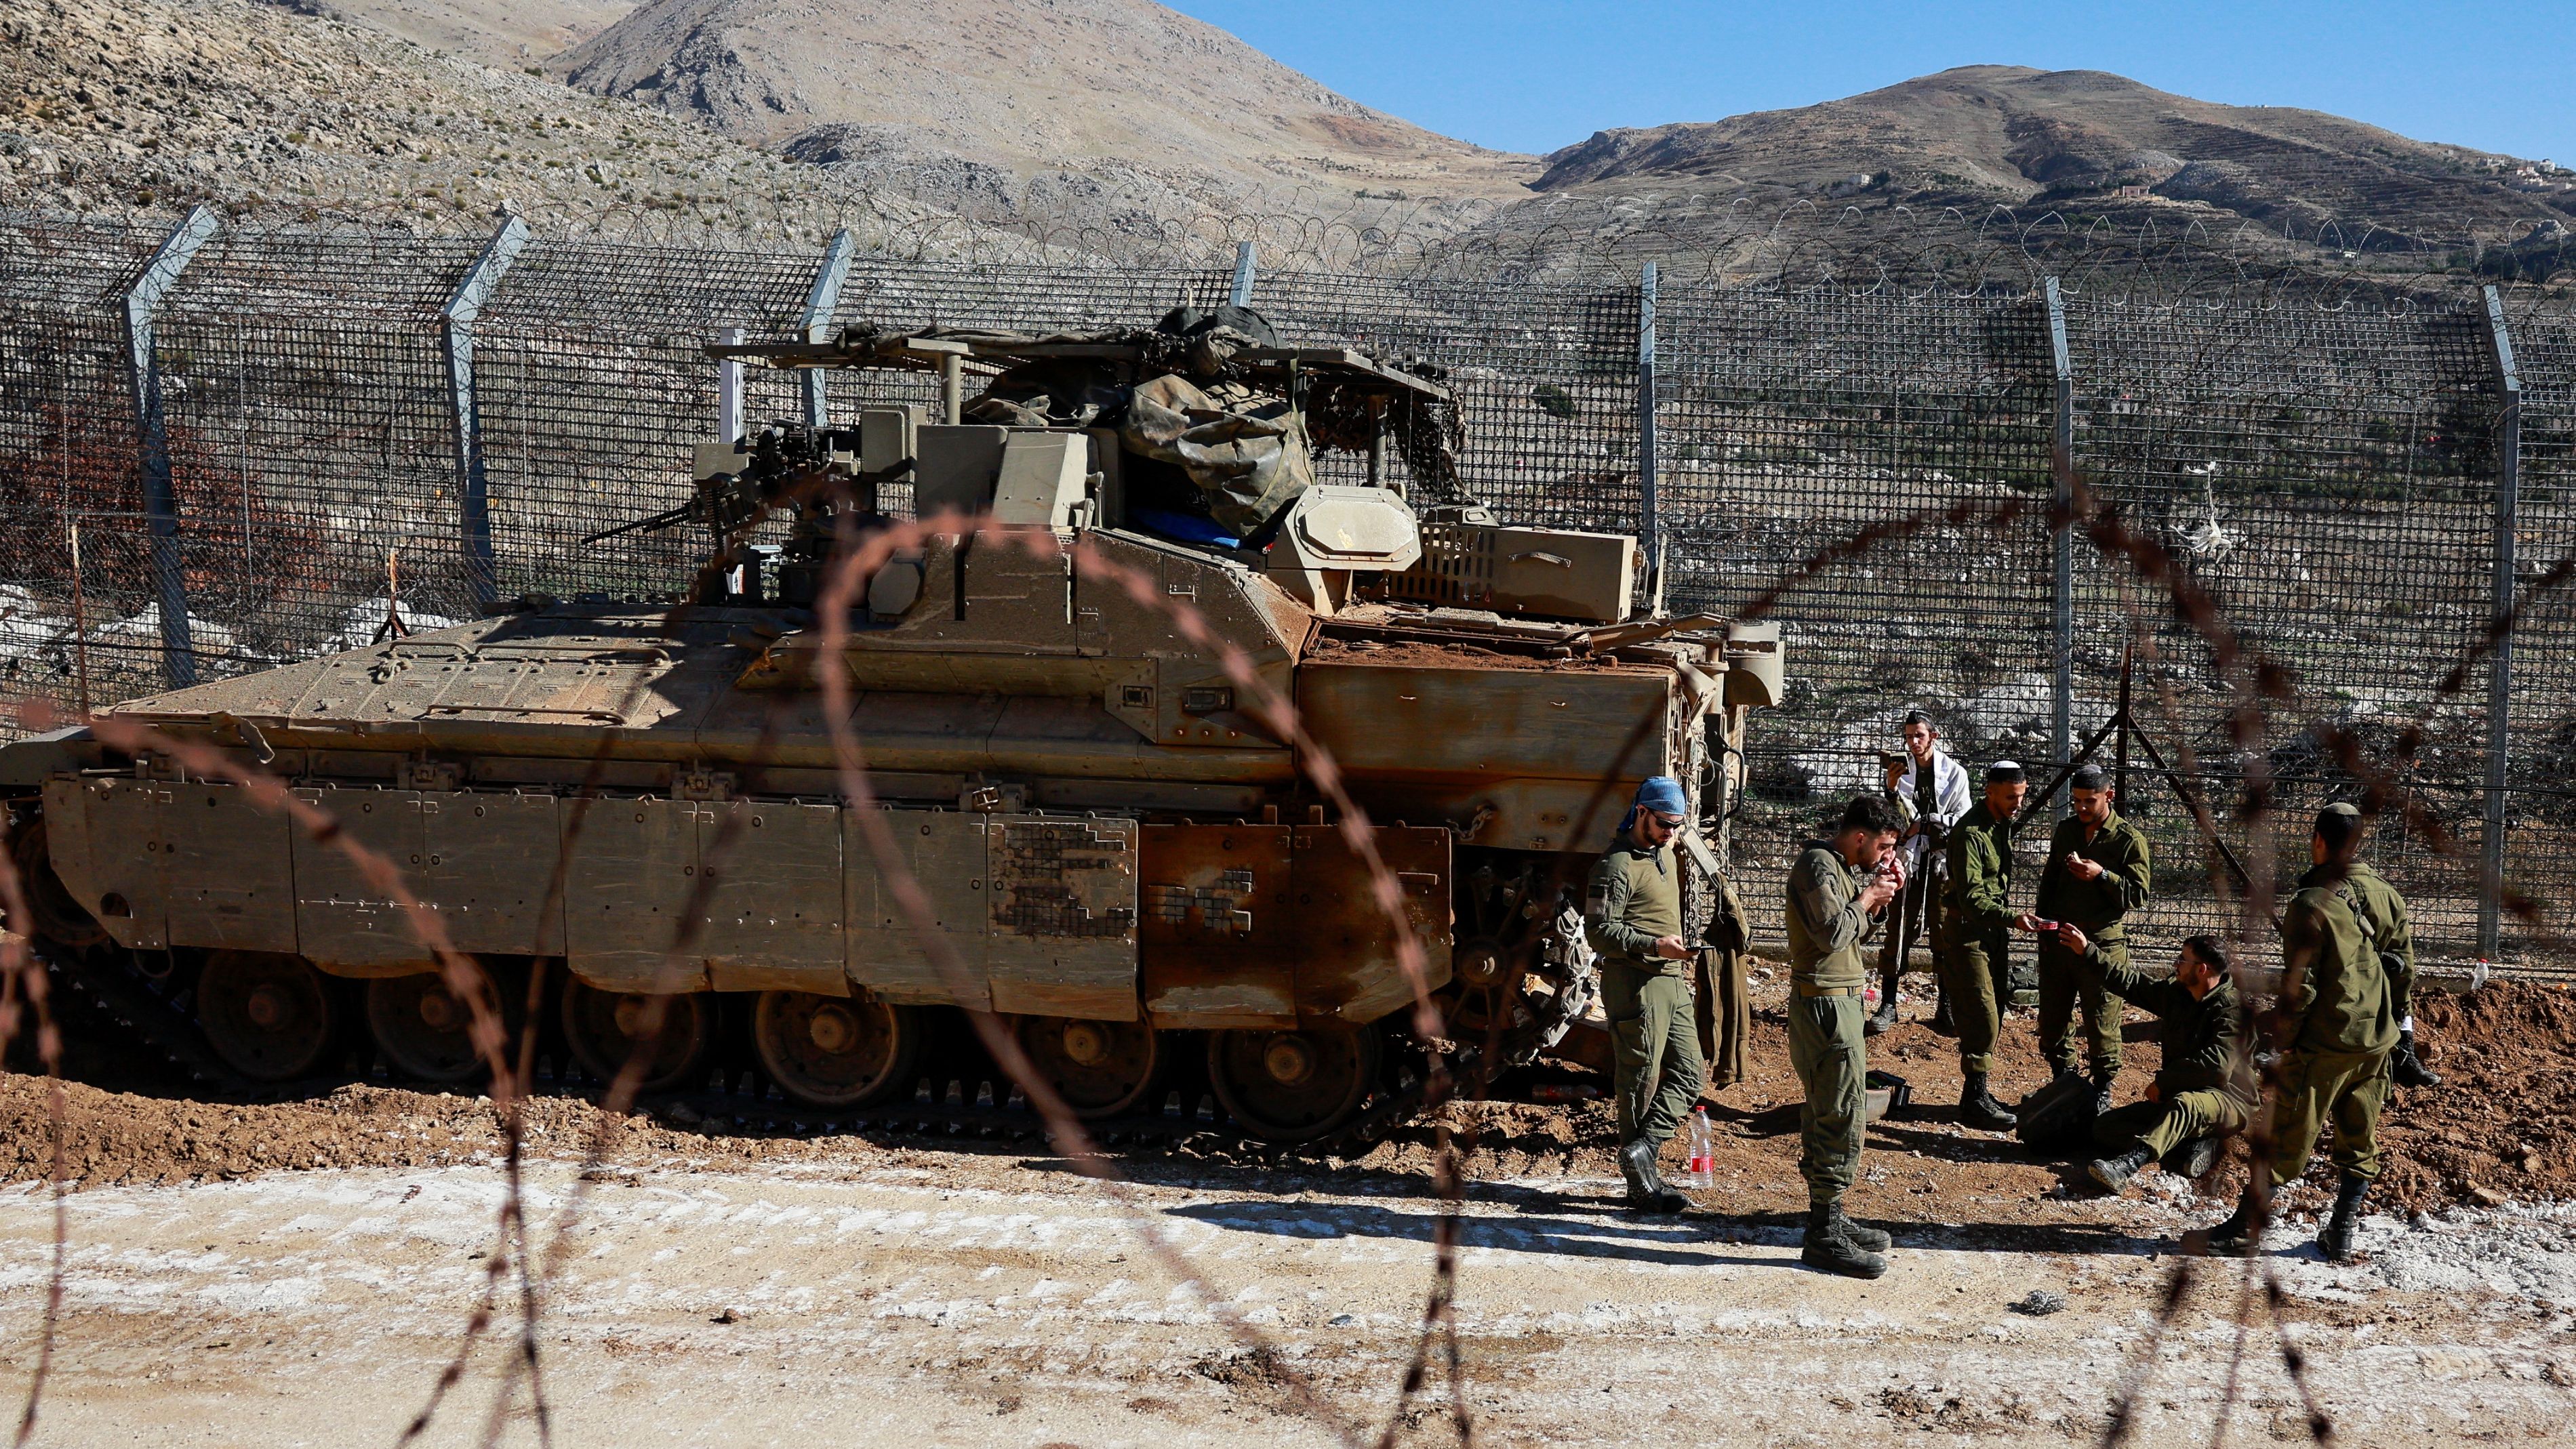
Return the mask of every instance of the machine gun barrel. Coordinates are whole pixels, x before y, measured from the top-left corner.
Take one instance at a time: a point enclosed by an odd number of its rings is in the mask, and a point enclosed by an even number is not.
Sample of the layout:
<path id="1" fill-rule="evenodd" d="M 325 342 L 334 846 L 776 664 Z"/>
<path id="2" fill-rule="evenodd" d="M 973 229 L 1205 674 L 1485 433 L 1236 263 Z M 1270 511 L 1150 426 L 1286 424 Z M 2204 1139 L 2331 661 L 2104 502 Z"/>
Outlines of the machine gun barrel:
<path id="1" fill-rule="evenodd" d="M 696 500 L 676 507 L 587 535 L 579 541 L 584 545 L 634 532 L 656 531 L 688 521 L 699 511 Z"/>

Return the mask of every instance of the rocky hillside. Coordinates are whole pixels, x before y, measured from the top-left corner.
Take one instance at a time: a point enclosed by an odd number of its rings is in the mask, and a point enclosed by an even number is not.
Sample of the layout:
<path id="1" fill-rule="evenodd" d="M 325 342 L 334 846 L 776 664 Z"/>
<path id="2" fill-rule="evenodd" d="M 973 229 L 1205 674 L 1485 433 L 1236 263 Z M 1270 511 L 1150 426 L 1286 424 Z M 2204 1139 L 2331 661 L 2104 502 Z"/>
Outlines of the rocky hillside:
<path id="1" fill-rule="evenodd" d="M 2340 239 L 2347 248 L 2440 245 L 2472 232 L 2501 240 L 2576 214 L 2576 174 L 2456 146 L 2424 143 L 2341 117 L 2290 108 L 2226 106 L 2163 92 L 2109 73 L 1983 66 L 1955 69 L 1846 99 L 1790 110 L 1749 113 L 1718 121 L 1605 131 L 1549 156 L 1538 190 L 1610 194 L 1683 189 L 1773 199 L 1845 200 L 1864 207 L 1901 200 L 2142 210 L 2164 202 L 2251 220 L 2276 233 Z"/>
<path id="2" fill-rule="evenodd" d="M 1224 211 L 1246 206 L 1335 211 L 1363 199 L 1519 196 L 1538 168 L 1532 158 L 1495 153 L 1439 136 L 1340 96 L 1221 31 L 1146 0 L 1050 0 L 1046 4 L 958 0 L 654 0 L 549 64 L 577 88 L 660 107 L 746 141 L 870 180 L 949 200 L 1006 206 L 1034 181 L 1104 219 L 1126 212 Z"/>
<path id="3" fill-rule="evenodd" d="M 374 29 L 241 0 L 20 0 L 0 10 L 0 206 L 104 212 L 139 207 L 161 212 L 209 200 L 244 218 L 278 221 L 357 217 L 431 230 L 480 230 L 506 201 L 558 232 L 606 229 L 811 239 L 845 223 L 879 238 L 933 230 L 930 209 L 891 194 L 861 196 L 824 183 L 811 168 L 722 136 L 682 116 L 568 90 L 554 81 L 429 51 Z M 975 238 L 951 221 L 936 230 L 963 245 Z"/>

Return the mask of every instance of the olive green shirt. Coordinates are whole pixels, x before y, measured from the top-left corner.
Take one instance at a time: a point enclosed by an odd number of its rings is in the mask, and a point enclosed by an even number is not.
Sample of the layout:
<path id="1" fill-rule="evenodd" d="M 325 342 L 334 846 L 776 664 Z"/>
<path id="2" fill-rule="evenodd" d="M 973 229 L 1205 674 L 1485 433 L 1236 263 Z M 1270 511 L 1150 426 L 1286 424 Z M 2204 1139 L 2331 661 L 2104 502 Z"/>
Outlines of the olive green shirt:
<path id="1" fill-rule="evenodd" d="M 1683 928 L 1680 885 L 1674 852 L 1669 845 L 1649 850 L 1624 837 L 1593 867 L 1586 894 L 1585 919 L 1587 940 L 1603 958 L 1669 974 L 1683 975 L 1690 962 L 1658 958 L 1653 945 L 1660 937 L 1681 935 Z"/>
<path id="2" fill-rule="evenodd" d="M 2017 915 L 2009 903 L 2013 867 L 2012 820 L 1997 818 L 1982 801 L 1970 809 L 1952 829 L 1947 845 L 1950 902 L 1961 934 L 1979 936 L 2011 926 Z"/>
<path id="3" fill-rule="evenodd" d="M 2345 893 L 2371 940 L 2386 976 L 2392 996 L 2392 1012 L 2402 1018 L 2411 1008 L 2415 961 L 2408 910 L 2403 897 L 2369 864 L 2357 861 L 2349 864 Z"/>
<path id="4" fill-rule="evenodd" d="M 1825 989 L 1860 988 L 1869 978 L 1860 946 L 1874 928 L 1872 919 L 1859 903 L 1861 881 L 1828 843 L 1816 842 L 1803 849 L 1787 879 L 1785 920 L 1793 981 Z"/>
<path id="5" fill-rule="evenodd" d="M 2308 1053 L 2353 1055 L 2385 1052 L 2395 1045 L 2397 1030 L 2386 974 L 2368 936 L 2347 900 L 2344 867 L 2317 866 L 2305 874 L 2284 915 L 2282 926 L 2284 977 L 2280 1008 L 2295 1024 L 2290 1048 Z"/>
<path id="6" fill-rule="evenodd" d="M 2245 1023 L 2235 984 L 2223 973 L 2207 995 L 2195 999 L 2178 978 L 2151 974 L 2122 960 L 2113 959 L 2089 942 L 2079 964 L 2108 991 L 2156 1015 L 2163 1025 L 2161 1064 L 2155 1079 L 2160 1098 L 2167 1101 L 2184 1091 L 2221 1090 L 2249 1110 L 2256 1102 L 2250 1055 L 2245 1048 Z"/>
<path id="7" fill-rule="evenodd" d="M 2124 917 L 2145 904 L 2150 894 L 2150 853 L 2145 836 L 2114 810 L 2088 842 L 2081 821 L 2071 816 L 2059 821 L 2052 834 L 2048 857 L 2038 884 L 2034 912 L 2042 918 L 2073 923 L 2095 940 L 2125 940 Z M 2065 865 L 2072 852 L 2104 867 L 2104 873 L 2090 881 L 2078 879 Z"/>

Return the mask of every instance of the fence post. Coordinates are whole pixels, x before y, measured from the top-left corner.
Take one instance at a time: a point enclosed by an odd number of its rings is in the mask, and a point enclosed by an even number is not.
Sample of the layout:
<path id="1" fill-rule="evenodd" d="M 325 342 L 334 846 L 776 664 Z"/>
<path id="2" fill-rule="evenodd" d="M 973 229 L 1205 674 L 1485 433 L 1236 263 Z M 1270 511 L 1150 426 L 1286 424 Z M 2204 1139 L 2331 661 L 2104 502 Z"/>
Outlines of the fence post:
<path id="1" fill-rule="evenodd" d="M 1637 375 L 1638 385 L 1638 472 L 1640 492 L 1640 543 L 1649 577 L 1648 598 L 1661 599 L 1663 587 L 1657 467 L 1656 404 L 1656 376 L 1655 369 L 1658 273 L 1657 263 L 1648 260 L 1641 265 L 1639 287 Z"/>
<path id="2" fill-rule="evenodd" d="M 501 278 L 530 237 L 529 227 L 517 215 L 506 215 L 476 261 L 470 265 L 439 315 L 454 435 L 454 465 L 462 539 L 471 594 L 478 609 L 494 604 L 497 591 L 497 572 L 488 511 L 488 483 L 481 438 L 474 361 L 474 325 Z"/>
<path id="3" fill-rule="evenodd" d="M 2516 586 L 2520 432 L 2522 393 L 2501 295 L 2496 285 L 2483 288 L 2489 341 L 2499 405 L 2496 442 L 2498 464 L 2494 518 L 2491 608 L 2495 620 L 2508 619 L 2516 605 Z M 2478 938 L 2479 956 L 2492 960 L 2500 954 L 2508 784 L 2510 777 L 2510 704 L 2512 688 L 2513 634 L 2509 629 L 2496 639 L 2490 658 L 2486 787 L 2483 802 Z"/>
<path id="4" fill-rule="evenodd" d="M 161 302 L 200 248 L 218 230 L 219 220 L 211 209 L 199 204 L 176 225 L 124 298 L 124 317 L 145 511 L 152 538 L 152 555 L 166 679 L 174 689 L 195 683 L 196 672 L 180 545 L 177 510 L 155 338 L 156 315 Z"/>
<path id="5" fill-rule="evenodd" d="M 2062 765 L 2072 757 L 2075 631 L 2074 612 L 2074 537 L 2075 475 L 2073 457 L 2074 385 L 2063 300 L 2057 277 L 2043 278 L 2053 367 L 2053 418 L 2051 448 L 2052 500 L 2052 734 L 2055 763 Z"/>
<path id="6" fill-rule="evenodd" d="M 845 229 L 836 232 L 813 282 L 800 319 L 804 341 L 823 342 L 836 311 L 840 293 L 855 255 L 856 242 L 852 233 Z M 808 368 L 801 372 L 806 426 L 818 431 L 828 427 L 827 368 Z"/>
<path id="7" fill-rule="evenodd" d="M 1246 308 L 1250 306 L 1256 276 L 1255 249 L 1254 241 L 1238 241 L 1235 264 L 1228 301 L 1237 308 Z"/>

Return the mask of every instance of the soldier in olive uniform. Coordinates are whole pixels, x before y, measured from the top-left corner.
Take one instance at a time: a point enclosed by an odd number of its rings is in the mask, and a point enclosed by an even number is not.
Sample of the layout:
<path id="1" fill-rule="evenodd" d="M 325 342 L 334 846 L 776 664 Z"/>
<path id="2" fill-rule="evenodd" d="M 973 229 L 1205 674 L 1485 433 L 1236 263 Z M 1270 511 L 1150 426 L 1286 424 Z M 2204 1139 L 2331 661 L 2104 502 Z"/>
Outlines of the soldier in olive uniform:
<path id="1" fill-rule="evenodd" d="M 2182 1175 L 2197 1178 L 2212 1166 L 2221 1138 L 2244 1127 L 2256 1103 L 2243 1014 L 2224 945 L 2213 935 L 2195 935 L 2184 942 L 2171 978 L 2159 978 L 2125 962 L 2111 960 L 2074 925 L 2062 925 L 2056 939 L 2108 990 L 2157 1016 L 2163 1024 L 2163 1058 L 2148 1098 L 2095 1117 L 2092 1130 L 2097 1144 L 2115 1154 L 2088 1165 L 2093 1179 L 2116 1194 L 2149 1163 L 2187 1145 Z"/>
<path id="2" fill-rule="evenodd" d="M 1947 849 L 1950 928 L 1943 943 L 1943 991 L 1958 1033 L 1963 1080 L 1958 1120 L 1978 1130 L 2011 1131 L 2017 1117 L 1991 1096 L 1988 1081 L 2000 1021 L 1999 995 L 2008 994 L 2009 931 L 2025 919 L 2010 906 L 2014 820 L 2028 792 L 2026 773 L 2016 761 L 1998 761 L 1985 773 L 1983 798 L 1951 829 Z"/>
<path id="3" fill-rule="evenodd" d="M 1584 916 L 1588 941 L 1600 957 L 1602 1003 L 1613 1040 L 1616 1090 L 1622 1145 L 1619 1156 L 1632 1211 L 1675 1214 L 1689 1206 L 1687 1198 L 1660 1182 L 1656 1156 L 1698 1096 L 1706 1074 L 1697 1039 L 1688 971 L 1696 953 L 1684 943 L 1681 885 L 1672 841 L 1687 820 L 1688 801 L 1678 781 L 1661 775 L 1644 780 L 1621 826 L 1617 842 L 1596 864 L 1589 879 Z"/>
<path id="4" fill-rule="evenodd" d="M 2144 905 L 2150 893 L 2149 849 L 2144 835 L 2116 814 L 2104 772 L 2089 764 L 2076 771 L 2069 784 L 2073 813 L 2056 825 L 2038 886 L 2034 914 L 2037 918 L 2076 925 L 2111 960 L 2126 964 L 2125 916 Z M 2055 939 L 2043 937 L 2038 948 L 2039 1001 L 2038 1038 L 2047 1061 L 2060 1074 L 2074 1070 L 2078 1052 L 2076 1009 L 2081 1006 L 2084 1054 L 2096 1087 L 2098 1111 L 2108 1111 L 2110 1086 L 2122 1060 L 2120 1006 Z"/>
<path id="5" fill-rule="evenodd" d="M 1866 795 L 1850 801 L 1831 840 L 1812 842 L 1801 852 L 1787 879 L 1785 922 L 1791 962 L 1791 995 L 1787 1012 L 1791 1062 L 1806 1091 L 1801 1117 L 1801 1167 L 1811 1198 L 1801 1261 L 1829 1271 L 1870 1279 L 1884 1274 L 1889 1235 L 1850 1221 L 1840 1201 L 1855 1179 L 1866 1126 L 1863 987 L 1868 979 L 1861 946 L 1903 883 L 1884 869 L 1904 821 L 1883 799 Z"/>
<path id="6" fill-rule="evenodd" d="M 2318 815 L 2311 844 L 2312 864 L 2283 915 L 2283 985 L 2277 1012 L 2285 1044 L 2276 1066 L 2278 1089 L 2271 1107 L 2272 1150 L 2267 1167 L 2273 1183 L 2287 1183 L 2303 1176 L 2319 1132 L 2331 1124 L 2340 1183 L 2332 1214 L 2316 1242 L 2330 1261 L 2349 1260 L 2363 1199 L 2381 1167 L 2375 1129 L 2388 1087 L 2388 1058 L 2399 1037 L 2387 975 L 2354 907 L 2349 875 L 2362 836 L 2359 813 L 2329 809 Z M 2235 1214 L 2210 1232 L 2210 1251 L 2236 1253 L 2254 1249 L 2255 1187 L 2250 1185 Z"/>
<path id="7" fill-rule="evenodd" d="M 2369 933 L 2388 980 L 2391 1012 L 2398 1024 L 2398 1043 L 2389 1060 L 2393 1085 L 2426 1088 L 2440 1085 L 2442 1079 L 2422 1063 L 2416 1049 L 2411 1009 L 2415 965 L 2408 908 L 2402 895 L 2372 866 L 2356 854 L 2349 867 L 2349 895 L 2364 928 Z M 2326 808 L 2336 813 L 2349 815 L 2363 824 L 2366 840 L 2368 823 L 2356 806 L 2340 801 Z"/>

